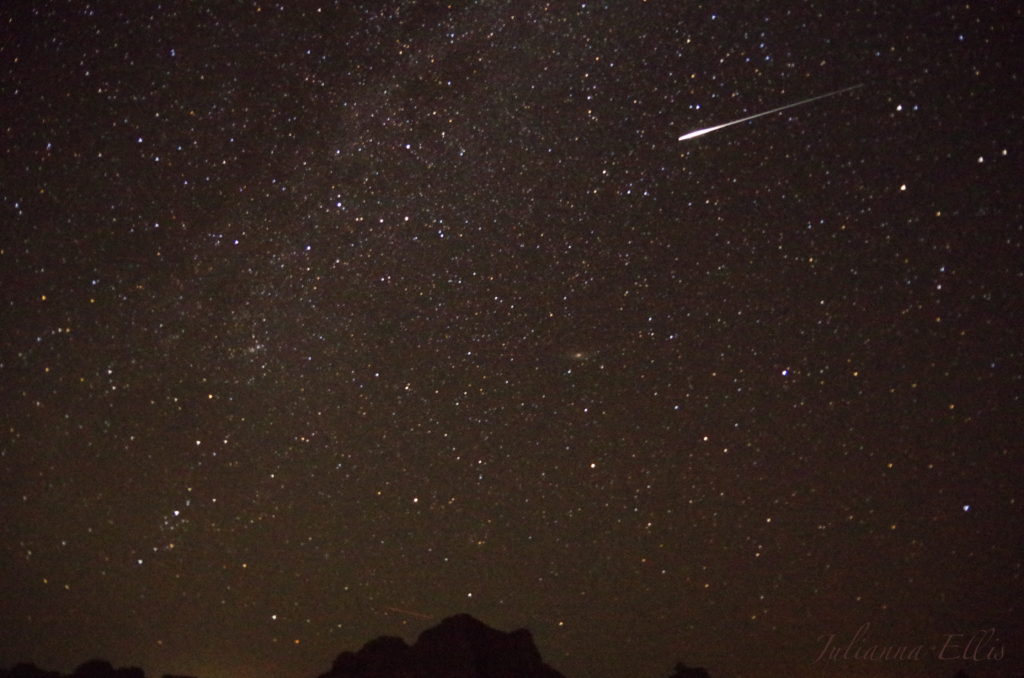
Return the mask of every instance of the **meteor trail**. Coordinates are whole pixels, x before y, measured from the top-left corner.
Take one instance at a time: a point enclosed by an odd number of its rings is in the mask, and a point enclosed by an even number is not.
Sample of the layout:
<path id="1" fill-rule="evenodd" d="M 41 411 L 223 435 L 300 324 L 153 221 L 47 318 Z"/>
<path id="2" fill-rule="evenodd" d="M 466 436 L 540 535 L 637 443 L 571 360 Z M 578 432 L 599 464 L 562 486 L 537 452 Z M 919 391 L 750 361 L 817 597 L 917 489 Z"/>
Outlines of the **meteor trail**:
<path id="1" fill-rule="evenodd" d="M 396 607 L 384 607 L 383 610 L 411 616 L 423 619 L 431 619 L 432 617 L 426 614 L 414 611 Z"/>
<path id="2" fill-rule="evenodd" d="M 693 131 L 679 137 L 679 141 L 691 139 L 717 130 L 781 111 L 787 109 L 806 104 L 817 100 L 836 95 L 862 87 L 863 83 L 852 86 L 806 99 L 739 119 L 718 125 Z"/>

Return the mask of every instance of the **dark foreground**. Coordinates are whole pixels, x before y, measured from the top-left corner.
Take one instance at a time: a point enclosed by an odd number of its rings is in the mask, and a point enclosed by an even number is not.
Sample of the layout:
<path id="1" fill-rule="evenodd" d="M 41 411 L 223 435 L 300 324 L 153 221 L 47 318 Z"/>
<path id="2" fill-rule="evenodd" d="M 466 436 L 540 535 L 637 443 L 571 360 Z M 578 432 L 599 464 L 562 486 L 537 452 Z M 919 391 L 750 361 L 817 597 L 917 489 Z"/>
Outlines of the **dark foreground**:
<path id="1" fill-rule="evenodd" d="M 440 624 L 421 633 L 415 643 L 410 646 L 400 637 L 383 636 L 368 642 L 357 652 L 345 651 L 338 656 L 329 670 L 318 678 L 565 678 L 562 674 L 544 663 L 529 631 L 521 629 L 508 633 L 496 630 L 465 613 L 444 619 Z M 67 676 L 58 672 L 47 671 L 30 664 L 19 664 L 10 669 L 0 669 L 0 678 L 146 678 L 144 671 L 136 667 L 115 668 L 110 662 L 98 659 L 85 662 Z M 706 670 L 678 663 L 669 678 L 711 678 Z M 165 673 L 161 678 L 193 678 Z M 960 671 L 952 678 L 970 678 L 964 671 Z"/>

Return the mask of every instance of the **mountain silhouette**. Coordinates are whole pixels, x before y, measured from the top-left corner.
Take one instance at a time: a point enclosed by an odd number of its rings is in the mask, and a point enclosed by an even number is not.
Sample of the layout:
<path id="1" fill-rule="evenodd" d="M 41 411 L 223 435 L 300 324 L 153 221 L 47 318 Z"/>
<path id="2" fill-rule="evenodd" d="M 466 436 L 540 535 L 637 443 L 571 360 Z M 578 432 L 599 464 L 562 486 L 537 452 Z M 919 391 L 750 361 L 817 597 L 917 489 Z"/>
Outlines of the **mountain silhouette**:
<path id="1" fill-rule="evenodd" d="M 71 675 L 66 677 L 58 672 L 47 671 L 39 668 L 33 664 L 25 663 L 18 664 L 8 670 L 0 669 L 0 678 L 145 678 L 145 674 L 142 669 L 134 667 L 122 668 L 114 668 L 110 662 L 100 659 L 93 659 L 78 666 Z M 166 675 L 162 678 L 190 678 L 185 676 L 174 676 Z"/>
<path id="2" fill-rule="evenodd" d="M 544 663 L 529 631 L 521 629 L 506 633 L 495 629 L 465 613 L 443 619 L 437 626 L 424 630 L 413 645 L 396 636 L 382 636 L 368 642 L 356 652 L 344 651 L 336 658 L 330 670 L 318 678 L 565 678 L 562 674 Z M 140 668 L 116 668 L 107 660 L 95 659 L 83 663 L 69 676 L 41 669 L 32 664 L 22 663 L 10 669 L 0 668 L 0 678 L 146 678 Z M 711 678 L 706 670 L 677 662 L 670 678 Z M 969 678 L 967 673 L 961 669 L 952 678 Z M 190 678 L 166 674 L 162 678 Z"/>
<path id="3" fill-rule="evenodd" d="M 319 678 L 565 678 L 561 674 L 544 663 L 529 631 L 522 629 L 507 633 L 496 630 L 465 613 L 442 620 L 439 625 L 423 631 L 413 645 L 408 645 L 401 638 L 384 636 L 368 642 L 357 652 L 344 652 L 338 656 L 329 672 Z"/>
<path id="4" fill-rule="evenodd" d="M 673 673 L 669 678 L 710 678 L 708 673 L 704 668 L 688 667 L 682 663 L 678 663 L 675 668 Z"/>
<path id="5" fill-rule="evenodd" d="M 412 645 L 396 636 L 382 636 L 367 643 L 358 650 L 341 652 L 328 673 L 321 674 L 318 678 L 566 678 L 561 674 L 545 664 L 528 630 L 520 629 L 507 633 L 494 629 L 464 613 L 443 620 L 436 626 L 423 631 Z M 0 678 L 146 678 L 140 668 L 117 668 L 104 660 L 91 660 L 80 666 L 69 676 L 41 669 L 32 664 L 19 664 L 10 669 L 0 669 Z M 678 663 L 670 678 L 711 678 L 707 670 Z M 951 678 L 971 678 L 962 669 Z M 162 678 L 190 678 L 166 674 Z"/>

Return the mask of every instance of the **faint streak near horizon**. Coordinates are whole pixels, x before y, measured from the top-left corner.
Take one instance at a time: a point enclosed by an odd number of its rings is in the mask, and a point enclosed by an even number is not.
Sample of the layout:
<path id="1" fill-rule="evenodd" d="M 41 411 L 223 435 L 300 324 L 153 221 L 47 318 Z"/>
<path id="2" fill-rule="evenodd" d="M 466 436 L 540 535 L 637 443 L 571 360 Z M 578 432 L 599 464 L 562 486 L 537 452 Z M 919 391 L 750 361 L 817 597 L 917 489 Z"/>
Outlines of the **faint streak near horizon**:
<path id="1" fill-rule="evenodd" d="M 383 607 L 384 611 L 407 615 L 428 620 L 433 618 L 433 616 L 427 614 L 396 607 Z"/>

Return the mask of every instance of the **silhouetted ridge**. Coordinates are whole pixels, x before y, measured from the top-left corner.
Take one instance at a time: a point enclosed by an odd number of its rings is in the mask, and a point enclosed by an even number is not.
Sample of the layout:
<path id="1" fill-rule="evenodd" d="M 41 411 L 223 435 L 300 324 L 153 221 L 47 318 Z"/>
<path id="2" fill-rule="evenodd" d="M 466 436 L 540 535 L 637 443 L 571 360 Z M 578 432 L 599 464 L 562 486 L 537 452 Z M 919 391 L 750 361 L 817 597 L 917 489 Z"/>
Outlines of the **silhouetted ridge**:
<path id="1" fill-rule="evenodd" d="M 529 631 L 522 629 L 507 633 L 496 630 L 466 614 L 460 614 L 443 620 L 438 626 L 423 631 L 411 647 L 399 638 L 385 636 L 369 642 L 357 652 L 344 652 L 337 657 L 329 673 L 324 674 L 319 678 L 564 678 L 561 674 L 544 664 Z"/>
<path id="2" fill-rule="evenodd" d="M 6 671 L 0 669 L 0 678 L 61 678 L 60 674 L 56 672 L 45 671 L 30 663 L 20 663 Z"/>
<path id="3" fill-rule="evenodd" d="M 508 633 L 495 630 L 465 613 L 444 620 L 438 625 L 421 633 L 416 643 L 410 646 L 400 637 L 382 636 L 367 643 L 357 652 L 343 652 L 336 659 L 330 671 L 319 678 L 565 678 L 561 674 L 543 663 L 529 631 L 521 629 Z M 20 663 L 9 669 L 0 668 L 0 678 L 146 678 L 140 668 L 115 668 L 106 660 L 91 660 L 81 665 L 69 676 L 56 672 L 43 670 L 30 663 Z M 710 678 L 707 670 L 677 663 L 670 678 Z M 971 678 L 964 670 L 960 670 L 952 678 Z M 164 674 L 161 678 L 192 678 L 188 676 Z"/>
<path id="4" fill-rule="evenodd" d="M 403 675 L 398 671 L 408 663 L 408 656 L 410 648 L 402 638 L 388 636 L 383 636 L 368 642 L 356 653 L 346 651 L 340 654 L 335 660 L 329 673 L 323 675 L 332 677 L 339 676 L 366 676 Z"/>
<path id="5" fill-rule="evenodd" d="M 710 678 L 709 674 L 704 668 L 694 667 L 689 667 L 680 662 L 675 667 L 674 672 L 670 678 Z"/>
<path id="6" fill-rule="evenodd" d="M 146 678 L 142 669 L 133 667 L 115 669 L 111 663 L 105 660 L 95 659 L 82 664 L 72 673 L 72 678 Z"/>
<path id="7" fill-rule="evenodd" d="M 77 667 L 68 678 L 146 678 L 143 670 L 137 667 L 115 668 L 110 662 L 100 659 L 95 659 L 86 662 Z M 31 663 L 21 663 L 8 670 L 0 670 L 0 678 L 66 678 L 61 673 L 42 670 Z M 175 678 L 169 676 L 163 678 Z"/>

